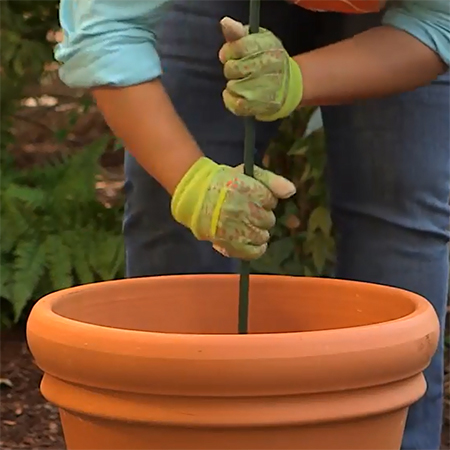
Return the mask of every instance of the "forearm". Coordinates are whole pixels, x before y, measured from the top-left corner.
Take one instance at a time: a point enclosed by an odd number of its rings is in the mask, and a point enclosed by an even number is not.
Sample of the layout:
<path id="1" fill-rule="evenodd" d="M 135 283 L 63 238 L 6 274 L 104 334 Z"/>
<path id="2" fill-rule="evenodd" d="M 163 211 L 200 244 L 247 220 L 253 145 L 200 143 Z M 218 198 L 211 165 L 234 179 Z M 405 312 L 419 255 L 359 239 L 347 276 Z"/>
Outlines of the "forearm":
<path id="1" fill-rule="evenodd" d="M 203 156 L 201 151 L 175 111 L 168 96 L 159 80 L 149 82 L 134 86 L 119 88 L 102 87 L 93 89 L 93 94 L 101 111 L 110 127 L 118 138 L 122 139 L 127 149 L 136 159 L 143 168 L 156 179 L 172 195 L 178 183 L 193 163 Z"/>
<path id="2" fill-rule="evenodd" d="M 446 66 L 436 53 L 410 34 L 389 26 L 383 26 L 366 31 L 352 38 L 305 54 L 299 55 L 294 58 L 301 68 L 304 88 L 301 106 L 310 105 L 325 105 L 347 103 L 360 99 L 386 96 L 410 90 L 429 83 L 446 70 Z"/>

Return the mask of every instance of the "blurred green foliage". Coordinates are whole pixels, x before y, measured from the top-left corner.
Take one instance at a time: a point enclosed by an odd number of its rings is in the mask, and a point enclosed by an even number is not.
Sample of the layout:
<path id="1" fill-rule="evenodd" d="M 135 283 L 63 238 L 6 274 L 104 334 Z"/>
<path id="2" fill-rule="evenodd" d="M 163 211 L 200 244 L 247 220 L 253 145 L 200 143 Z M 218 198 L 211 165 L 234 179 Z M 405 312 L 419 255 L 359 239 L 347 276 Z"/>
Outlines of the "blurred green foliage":
<path id="1" fill-rule="evenodd" d="M 2 165 L 0 172 L 0 190 L 2 201 L 2 211 L 0 225 L 2 234 L 1 257 L 1 274 L 0 293 L 2 300 L 9 304 L 10 308 L 2 308 L 2 321 L 5 326 L 19 319 L 29 303 L 48 293 L 77 284 L 82 284 L 124 276 L 124 252 L 120 226 L 123 207 L 120 203 L 107 207 L 98 201 L 95 185 L 97 175 L 100 171 L 98 160 L 105 147 L 104 142 L 99 140 L 82 151 L 52 160 L 43 165 L 20 170 L 9 170 L 8 165 Z"/>
<path id="2" fill-rule="evenodd" d="M 278 135 L 269 146 L 266 152 L 265 165 L 275 172 L 284 176 L 293 181 L 298 191 L 294 197 L 279 204 L 277 211 L 277 224 L 272 233 L 272 240 L 265 255 L 253 263 L 254 271 L 261 273 L 310 276 L 332 276 L 334 262 L 334 240 L 332 234 L 332 225 L 328 207 L 328 194 L 324 174 L 326 163 L 325 140 L 319 109 L 307 108 L 295 113 L 281 124 Z"/>
<path id="3" fill-rule="evenodd" d="M 106 205 L 97 199 L 96 183 L 102 170 L 98 160 L 110 142 L 108 134 L 82 149 L 76 149 L 68 155 L 59 152 L 42 164 L 19 169 L 10 150 L 13 137 L 11 129 L 15 113 L 20 109 L 27 87 L 45 82 L 46 65 L 53 62 L 53 43 L 49 32 L 58 30 L 57 1 L 5 1 L 0 2 L 1 46 L 0 61 L 2 69 L 0 75 L 1 90 L 0 181 L 1 208 L 0 225 L 1 234 L 0 271 L 1 325 L 8 326 L 24 317 L 35 300 L 52 291 L 78 284 L 121 277 L 124 273 L 124 252 L 121 234 L 122 202 Z M 88 108 L 80 103 L 80 108 L 71 111 L 68 120 L 69 126 Z M 65 140 L 70 130 L 66 128 L 54 129 L 56 140 Z"/>
<path id="4" fill-rule="evenodd" d="M 9 130 L 12 114 L 16 110 L 21 99 L 24 88 L 30 83 L 34 83 L 42 76 L 45 65 L 53 59 L 52 51 L 52 44 L 47 38 L 50 31 L 58 29 L 57 0 L 36 1 L 32 0 L 2 0 L 0 4 L 0 42 L 1 46 L 0 59 L 0 83 L 1 89 L 0 102 L 1 148 L 3 157 L 5 148 L 9 141 L 10 135 Z"/>

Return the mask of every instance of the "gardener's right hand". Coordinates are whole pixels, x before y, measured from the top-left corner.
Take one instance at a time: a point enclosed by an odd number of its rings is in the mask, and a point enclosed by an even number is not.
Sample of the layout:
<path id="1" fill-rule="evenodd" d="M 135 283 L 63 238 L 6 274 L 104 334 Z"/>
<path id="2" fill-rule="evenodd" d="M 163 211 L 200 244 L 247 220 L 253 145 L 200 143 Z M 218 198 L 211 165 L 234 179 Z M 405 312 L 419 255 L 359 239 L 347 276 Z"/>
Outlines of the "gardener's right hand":
<path id="1" fill-rule="evenodd" d="M 192 166 L 179 183 L 172 199 L 172 214 L 177 221 L 188 227 L 199 240 L 208 240 L 212 242 L 215 249 L 226 256 L 248 260 L 258 258 L 265 252 L 270 235 L 269 230 L 275 225 L 275 216 L 273 212 L 278 200 L 290 197 L 295 193 L 295 186 L 284 178 L 266 170 L 255 167 L 254 179 L 243 174 L 242 166 L 235 168 L 217 164 L 208 158 L 202 157 Z"/>

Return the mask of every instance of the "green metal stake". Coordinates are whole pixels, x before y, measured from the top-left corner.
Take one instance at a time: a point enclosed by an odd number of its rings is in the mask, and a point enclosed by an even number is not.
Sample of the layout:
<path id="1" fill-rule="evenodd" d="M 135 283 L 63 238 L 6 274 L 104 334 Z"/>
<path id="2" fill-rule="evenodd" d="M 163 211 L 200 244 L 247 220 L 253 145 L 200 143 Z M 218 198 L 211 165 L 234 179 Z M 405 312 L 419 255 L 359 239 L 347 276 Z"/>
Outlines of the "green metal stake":
<path id="1" fill-rule="evenodd" d="M 239 288 L 239 302 L 238 325 L 238 330 L 239 334 L 248 334 L 249 291 L 250 265 L 249 261 L 241 261 Z M 249 176 L 254 177 L 254 162 L 255 140 L 255 119 L 251 117 L 245 117 L 245 124 L 244 159 L 244 173 Z M 260 16 L 260 0 L 250 0 L 249 27 L 249 33 L 257 33 L 259 30 Z"/>

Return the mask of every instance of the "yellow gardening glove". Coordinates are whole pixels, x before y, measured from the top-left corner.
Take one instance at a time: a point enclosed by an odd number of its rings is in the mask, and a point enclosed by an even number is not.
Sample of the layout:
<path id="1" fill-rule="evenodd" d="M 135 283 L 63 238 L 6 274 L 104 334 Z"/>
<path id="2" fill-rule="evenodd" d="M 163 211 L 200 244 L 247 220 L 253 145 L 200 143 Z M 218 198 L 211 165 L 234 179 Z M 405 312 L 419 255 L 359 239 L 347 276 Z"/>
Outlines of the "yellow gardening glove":
<path id="1" fill-rule="evenodd" d="M 260 257 L 265 251 L 270 237 L 269 230 L 275 225 L 275 216 L 273 212 L 278 200 L 290 197 L 295 193 L 295 187 L 289 180 L 255 166 L 255 179 L 242 174 L 242 166 L 235 168 L 218 164 L 203 156 L 188 171 L 178 185 L 173 196 L 171 207 L 174 218 L 193 232 L 197 239 L 211 241 L 215 249 L 226 256 L 249 260 Z"/>
<path id="2" fill-rule="evenodd" d="M 254 116 L 261 121 L 273 121 L 289 116 L 297 107 L 302 99 L 303 89 L 302 75 L 299 66 L 289 55 L 278 38 L 271 32 L 261 27 L 258 33 L 248 35 L 248 28 L 230 18 L 223 18 L 221 23 L 224 34 L 228 42 L 224 44 L 219 53 L 219 59 L 224 65 L 224 75 L 229 80 L 223 93 L 223 98 L 226 108 L 238 116 Z"/>

